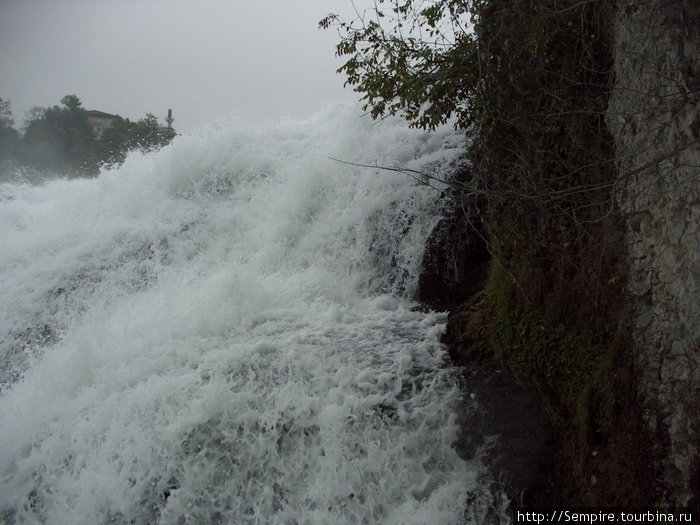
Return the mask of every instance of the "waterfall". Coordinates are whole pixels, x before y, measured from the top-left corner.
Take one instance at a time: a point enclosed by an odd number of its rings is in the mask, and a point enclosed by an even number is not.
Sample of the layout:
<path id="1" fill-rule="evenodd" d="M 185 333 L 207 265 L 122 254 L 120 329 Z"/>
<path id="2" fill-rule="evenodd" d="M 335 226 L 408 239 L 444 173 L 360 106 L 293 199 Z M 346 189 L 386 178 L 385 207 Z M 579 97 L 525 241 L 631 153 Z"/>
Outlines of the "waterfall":
<path id="1" fill-rule="evenodd" d="M 390 119 L 375 124 L 353 106 L 331 105 L 310 119 L 253 127 L 231 119 L 180 137 L 159 152 L 132 154 L 123 165 L 91 179 L 53 179 L 34 185 L 16 180 L 0 184 L 0 522 L 9 523 L 92 524 L 123 523 L 311 523 L 462 523 L 468 492 L 478 490 L 479 462 L 460 460 L 451 444 L 456 438 L 461 395 L 456 374 L 440 342 L 445 315 L 421 311 L 413 300 L 425 240 L 439 218 L 439 192 L 403 174 L 338 162 L 402 167 L 445 178 L 464 152 L 464 138 L 449 128 L 427 133 Z"/>

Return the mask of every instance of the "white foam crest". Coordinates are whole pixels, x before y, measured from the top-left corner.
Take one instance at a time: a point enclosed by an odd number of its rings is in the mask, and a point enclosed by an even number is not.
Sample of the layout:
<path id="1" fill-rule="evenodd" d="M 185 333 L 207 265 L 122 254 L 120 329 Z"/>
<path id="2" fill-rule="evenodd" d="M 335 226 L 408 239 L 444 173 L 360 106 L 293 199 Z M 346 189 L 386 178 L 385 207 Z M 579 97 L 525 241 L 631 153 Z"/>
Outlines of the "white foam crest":
<path id="1" fill-rule="evenodd" d="M 390 120 L 378 127 L 344 106 L 333 106 L 310 120 L 249 129 L 237 123 L 202 129 L 153 154 L 132 154 L 124 165 L 90 180 L 53 180 L 41 186 L 1 185 L 0 230 L 5 248 L 0 255 L 3 390 L 0 396 L 0 521 L 67 523 L 423 523 L 431 515 L 446 523 L 459 523 L 463 509 L 458 497 L 475 482 L 450 446 L 455 434 L 454 407 L 460 395 L 439 341 L 444 317 L 413 311 L 410 299 L 426 238 L 437 217 L 436 193 L 400 175 L 343 164 L 329 158 L 431 171 L 457 160 L 462 140 L 447 129 L 430 136 Z"/>

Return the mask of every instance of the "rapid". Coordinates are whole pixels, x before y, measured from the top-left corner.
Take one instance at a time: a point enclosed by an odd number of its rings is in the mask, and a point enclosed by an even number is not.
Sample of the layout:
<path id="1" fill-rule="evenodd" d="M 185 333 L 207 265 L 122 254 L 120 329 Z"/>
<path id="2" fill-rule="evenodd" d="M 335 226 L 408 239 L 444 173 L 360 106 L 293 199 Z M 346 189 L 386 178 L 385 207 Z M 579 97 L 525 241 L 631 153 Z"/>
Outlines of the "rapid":
<path id="1" fill-rule="evenodd" d="M 388 118 L 377 124 L 351 106 L 331 105 L 306 121 L 287 120 L 253 127 L 232 119 L 181 136 L 159 152 L 132 154 L 123 165 L 90 179 L 53 179 L 37 184 L 16 180 L 0 184 L 0 523 L 95 524 L 259 523 L 290 524 L 387 524 L 462 523 L 482 491 L 480 457 L 465 462 L 454 450 L 465 399 L 441 341 L 446 315 L 422 310 L 414 299 L 425 241 L 440 217 L 440 192 L 404 174 L 338 162 L 408 168 L 445 179 L 454 169 L 464 151 L 464 137 L 447 127 L 429 134 Z"/>

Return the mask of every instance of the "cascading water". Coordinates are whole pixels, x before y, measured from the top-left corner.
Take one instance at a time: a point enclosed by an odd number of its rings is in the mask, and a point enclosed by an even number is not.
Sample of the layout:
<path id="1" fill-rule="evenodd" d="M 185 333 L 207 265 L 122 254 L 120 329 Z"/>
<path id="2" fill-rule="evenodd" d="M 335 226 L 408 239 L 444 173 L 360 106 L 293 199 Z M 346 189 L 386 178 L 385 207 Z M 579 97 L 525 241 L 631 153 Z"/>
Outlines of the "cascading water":
<path id="1" fill-rule="evenodd" d="M 457 435 L 456 412 L 461 395 L 439 339 L 445 320 L 441 314 L 419 312 L 411 300 L 426 238 L 438 217 L 438 193 L 405 176 L 334 162 L 330 157 L 368 164 L 398 165 L 445 176 L 463 151 L 463 138 L 447 129 L 428 134 L 389 120 L 377 124 L 359 117 L 355 109 L 336 105 L 307 120 L 251 129 L 235 122 L 180 137 L 170 146 L 153 154 L 131 156 L 122 167 L 88 180 L 51 180 L 42 185 L 0 184 L 0 382 L 0 522 L 9 523 L 92 524 L 113 523 L 311 523 L 462 523 L 468 492 L 477 490 L 478 463 L 461 460 L 450 445 Z"/>

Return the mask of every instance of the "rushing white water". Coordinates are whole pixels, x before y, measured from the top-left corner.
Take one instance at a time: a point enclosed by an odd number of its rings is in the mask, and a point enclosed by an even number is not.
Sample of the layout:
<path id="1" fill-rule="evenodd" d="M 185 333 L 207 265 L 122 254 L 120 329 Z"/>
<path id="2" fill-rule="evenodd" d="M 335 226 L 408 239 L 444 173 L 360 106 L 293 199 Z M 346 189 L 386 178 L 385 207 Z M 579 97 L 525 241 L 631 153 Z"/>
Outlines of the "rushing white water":
<path id="1" fill-rule="evenodd" d="M 427 235 L 438 218 L 438 193 L 402 175 L 338 163 L 328 157 L 447 173 L 463 149 L 462 138 L 448 129 L 429 134 L 409 129 L 401 122 L 371 123 L 350 107 L 330 107 L 312 119 L 253 129 L 233 122 L 184 136 L 157 153 L 131 156 L 122 167 L 88 180 L 53 180 L 41 185 L 0 185 L 0 380 L 0 522 L 9 523 L 92 524 L 111 523 L 461 523 L 468 493 L 475 487 L 478 465 L 460 460 L 452 448 L 460 393 L 439 341 L 445 317 L 418 311 L 411 300 Z"/>

